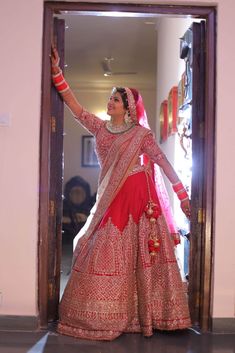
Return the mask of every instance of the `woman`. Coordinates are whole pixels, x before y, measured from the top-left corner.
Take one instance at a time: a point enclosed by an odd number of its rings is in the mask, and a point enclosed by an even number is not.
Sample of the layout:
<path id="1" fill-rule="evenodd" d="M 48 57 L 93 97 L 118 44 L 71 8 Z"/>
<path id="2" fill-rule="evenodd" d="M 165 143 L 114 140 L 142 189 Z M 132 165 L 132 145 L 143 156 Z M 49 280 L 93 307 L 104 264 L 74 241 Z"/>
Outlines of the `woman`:
<path id="1" fill-rule="evenodd" d="M 92 200 L 89 183 L 85 181 L 82 177 L 78 176 L 73 176 L 65 185 L 64 191 L 63 210 L 62 227 L 63 231 L 64 241 L 74 239 L 74 238 L 85 223 L 92 207 Z"/>
<path id="2" fill-rule="evenodd" d="M 84 110 L 76 99 L 62 75 L 59 65 L 58 51 L 52 49 L 52 76 L 55 86 L 74 116 L 96 139 L 96 150 L 101 168 L 97 198 L 85 225 L 77 236 L 77 244 L 74 252 L 72 272 L 60 304 L 58 332 L 77 337 L 94 340 L 113 340 L 124 332 L 142 332 L 144 336 L 152 336 L 153 329 L 168 330 L 182 329 L 191 326 L 186 295 L 182 282 L 174 253 L 174 237 L 176 231 L 169 210 L 161 181 L 156 177 L 153 162 L 161 167 L 172 184 L 181 202 L 181 207 L 186 216 L 190 217 L 190 206 L 188 196 L 177 175 L 157 144 L 150 129 L 145 127 L 147 123 L 143 102 L 139 94 L 135 89 L 125 88 L 114 88 L 107 106 L 107 112 L 111 117 L 110 121 L 104 121 Z M 154 177 L 155 175 L 157 188 L 155 186 Z"/>

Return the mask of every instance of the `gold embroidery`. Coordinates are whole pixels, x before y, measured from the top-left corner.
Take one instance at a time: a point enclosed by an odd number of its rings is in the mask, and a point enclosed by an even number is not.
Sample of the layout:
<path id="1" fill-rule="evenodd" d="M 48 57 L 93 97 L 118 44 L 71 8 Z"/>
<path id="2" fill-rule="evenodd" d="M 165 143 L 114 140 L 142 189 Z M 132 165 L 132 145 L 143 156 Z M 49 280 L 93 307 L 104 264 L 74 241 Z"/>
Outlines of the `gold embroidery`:
<path id="1" fill-rule="evenodd" d="M 89 222 L 89 227 L 83 229 L 84 234 L 79 241 L 76 250 L 74 266 L 59 308 L 60 320 L 57 330 L 61 333 L 77 337 L 98 340 L 111 340 L 117 337 L 123 332 L 141 332 L 146 336 L 152 336 L 153 329 L 172 330 L 189 327 L 190 321 L 185 288 L 182 282 L 174 253 L 174 245 L 163 216 L 159 216 L 154 226 L 161 243 L 160 250 L 154 260 L 149 254 L 147 242 L 150 224 L 144 212 L 136 225 L 131 215 L 123 231 L 111 223 L 111 217 L 104 226 L 97 230 L 97 226 L 114 197 L 116 190 L 127 176 L 138 169 L 135 160 L 144 152 L 152 153 L 152 147 L 154 147 L 155 158 L 160 152 L 159 146 L 153 144 L 153 136 L 148 130 L 138 126 L 120 135 L 110 134 L 101 122 L 87 112 L 83 112 L 80 120 L 96 137 L 96 148 L 102 168 L 100 180 L 100 187 L 105 186 L 100 192 L 99 207 L 94 206 Z"/>
<path id="2" fill-rule="evenodd" d="M 116 338 L 123 332 L 141 332 L 146 336 L 152 335 L 153 329 L 172 330 L 189 327 L 190 321 L 185 290 L 182 283 L 174 253 L 174 246 L 170 236 L 163 216 L 158 217 L 156 228 L 158 235 L 162 242 L 162 246 L 153 263 L 147 247 L 147 236 L 149 228 L 149 223 L 144 213 L 137 225 L 130 215 L 128 223 L 122 232 L 112 224 L 111 219 L 107 222 L 105 226 L 94 233 L 80 255 L 73 270 L 60 305 L 60 322 L 58 328 L 60 333 L 82 338 L 109 340 Z"/>

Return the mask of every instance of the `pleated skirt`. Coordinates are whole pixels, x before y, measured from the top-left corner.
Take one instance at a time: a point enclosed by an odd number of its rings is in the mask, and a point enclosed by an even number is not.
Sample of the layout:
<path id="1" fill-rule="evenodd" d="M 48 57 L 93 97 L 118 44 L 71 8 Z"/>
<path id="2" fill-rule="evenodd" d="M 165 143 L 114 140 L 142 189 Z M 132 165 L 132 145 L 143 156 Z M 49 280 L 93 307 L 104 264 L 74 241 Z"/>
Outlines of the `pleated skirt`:
<path id="1" fill-rule="evenodd" d="M 154 226 L 154 230 L 160 242 L 160 246 L 156 256 L 151 256 L 148 245 L 148 241 L 153 228 L 145 211 L 150 197 L 160 207 L 155 188 L 150 177 L 148 184 L 145 172 L 139 172 L 129 176 L 105 213 L 96 231 L 91 235 L 77 258 L 72 270 L 59 307 L 59 316 L 58 333 L 85 339 L 96 340 L 113 340 L 125 332 L 138 332 L 146 336 L 152 336 L 154 329 L 169 330 L 184 329 L 191 326 L 186 288 L 182 281 L 174 251 L 174 242 L 169 232 L 164 216 L 160 213 Z"/>

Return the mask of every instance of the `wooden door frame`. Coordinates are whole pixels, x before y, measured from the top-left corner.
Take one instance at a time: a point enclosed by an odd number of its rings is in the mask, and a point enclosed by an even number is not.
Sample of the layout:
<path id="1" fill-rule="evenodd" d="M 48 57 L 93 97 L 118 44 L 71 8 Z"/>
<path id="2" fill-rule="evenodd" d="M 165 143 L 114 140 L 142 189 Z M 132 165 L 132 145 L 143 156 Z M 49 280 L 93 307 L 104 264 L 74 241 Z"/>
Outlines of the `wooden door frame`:
<path id="1" fill-rule="evenodd" d="M 49 59 L 52 28 L 53 22 L 53 14 L 63 11 L 96 11 L 109 12 L 111 11 L 169 15 L 180 15 L 185 16 L 190 15 L 194 18 L 202 18 L 206 19 L 207 26 L 206 37 L 206 73 L 205 96 L 205 124 L 204 128 L 205 144 L 205 160 L 206 170 L 204 173 L 204 193 L 205 197 L 203 231 L 203 245 L 201 249 L 202 261 L 200 281 L 201 292 L 199 298 L 200 302 L 199 306 L 200 314 L 200 328 L 204 331 L 211 330 L 212 290 L 213 254 L 214 230 L 214 200 L 215 182 L 214 178 L 215 166 L 215 107 L 216 99 L 215 92 L 216 44 L 216 6 L 190 6 L 180 5 L 130 4 L 65 2 L 44 2 L 44 20 L 42 66 L 42 92 L 40 144 L 40 179 L 39 220 L 38 263 L 38 296 L 39 326 L 45 329 L 48 325 L 48 300 L 50 292 L 54 288 L 48 288 L 48 248 L 49 242 L 48 231 L 48 227 L 51 215 L 51 203 L 49 198 L 50 172 L 50 138 L 52 123 L 50 118 L 51 112 L 51 94 L 50 57 Z"/>

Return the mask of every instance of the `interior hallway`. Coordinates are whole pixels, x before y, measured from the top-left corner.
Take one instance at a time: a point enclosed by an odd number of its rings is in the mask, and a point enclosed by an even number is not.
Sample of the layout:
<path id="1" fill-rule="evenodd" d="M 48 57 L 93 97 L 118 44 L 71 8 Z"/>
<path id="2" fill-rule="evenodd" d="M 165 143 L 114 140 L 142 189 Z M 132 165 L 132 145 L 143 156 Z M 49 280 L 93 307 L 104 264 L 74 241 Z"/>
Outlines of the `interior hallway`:
<path id="1" fill-rule="evenodd" d="M 70 337 L 59 335 L 53 332 L 0 332 L 0 353 L 76 353 L 80 352 L 83 353 L 143 353 L 203 353 L 235 353 L 235 334 L 199 334 L 191 330 L 185 330 L 176 332 L 157 332 L 150 338 L 145 338 L 140 334 L 124 334 L 120 337 L 112 342 L 96 341 L 89 341 L 77 339 Z"/>

